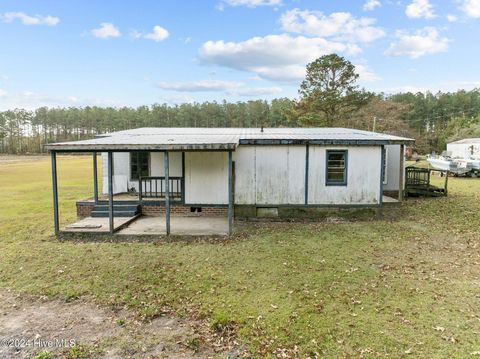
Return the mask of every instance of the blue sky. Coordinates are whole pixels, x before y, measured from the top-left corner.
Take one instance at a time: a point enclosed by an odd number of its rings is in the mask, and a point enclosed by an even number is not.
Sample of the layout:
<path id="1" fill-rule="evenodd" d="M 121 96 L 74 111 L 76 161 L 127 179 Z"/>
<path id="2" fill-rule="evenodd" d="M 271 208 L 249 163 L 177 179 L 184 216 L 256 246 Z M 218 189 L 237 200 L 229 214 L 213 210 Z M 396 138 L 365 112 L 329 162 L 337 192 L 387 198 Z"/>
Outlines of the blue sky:
<path id="1" fill-rule="evenodd" d="M 360 73 L 361 85 L 370 90 L 391 93 L 401 91 L 450 91 L 480 87 L 480 0 L 360 0 L 356 1 L 304 0 L 116 1 L 46 0 L 42 1 L 2 0 L 0 7 L 0 110 L 16 107 L 33 108 L 40 106 L 131 106 L 213 100 L 233 101 L 297 96 L 297 89 L 304 75 L 305 64 L 324 54 L 336 52 L 353 62 Z"/>

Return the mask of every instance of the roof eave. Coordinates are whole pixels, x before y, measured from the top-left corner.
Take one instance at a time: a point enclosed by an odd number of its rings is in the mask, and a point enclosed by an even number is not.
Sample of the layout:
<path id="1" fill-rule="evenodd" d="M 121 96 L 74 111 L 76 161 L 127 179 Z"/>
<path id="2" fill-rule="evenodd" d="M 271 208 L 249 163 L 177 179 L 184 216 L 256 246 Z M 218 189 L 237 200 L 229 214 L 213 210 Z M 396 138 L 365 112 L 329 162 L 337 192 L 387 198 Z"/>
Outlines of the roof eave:
<path id="1" fill-rule="evenodd" d="M 307 145 L 305 144 L 314 145 L 384 145 L 407 144 L 412 144 L 416 141 L 413 139 L 402 139 L 368 140 L 361 140 L 339 139 L 319 139 L 315 140 L 307 139 L 243 139 L 239 141 L 239 145 Z"/>
<path id="2" fill-rule="evenodd" d="M 136 145 L 128 144 L 64 144 L 59 143 L 57 144 L 53 143 L 45 145 L 45 148 L 50 151 L 81 152 L 90 152 L 95 151 L 99 152 L 114 151 L 191 151 L 198 151 L 203 150 L 208 151 L 212 150 L 219 151 L 235 150 L 237 145 L 234 143 L 222 143 L 200 144 L 138 144 Z"/>

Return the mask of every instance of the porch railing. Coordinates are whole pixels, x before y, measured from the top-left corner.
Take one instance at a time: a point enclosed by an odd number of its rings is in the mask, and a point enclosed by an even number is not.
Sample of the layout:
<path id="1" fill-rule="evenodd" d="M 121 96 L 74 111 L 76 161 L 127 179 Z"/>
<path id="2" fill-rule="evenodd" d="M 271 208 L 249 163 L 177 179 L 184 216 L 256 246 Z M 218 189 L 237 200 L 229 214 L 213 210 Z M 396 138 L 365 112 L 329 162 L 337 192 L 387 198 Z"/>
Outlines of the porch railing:
<path id="1" fill-rule="evenodd" d="M 165 199 L 166 189 L 166 184 L 165 177 L 139 177 L 139 198 L 140 202 L 143 198 L 161 198 Z M 171 201 L 181 201 L 182 199 L 183 177 L 169 177 L 169 193 Z"/>

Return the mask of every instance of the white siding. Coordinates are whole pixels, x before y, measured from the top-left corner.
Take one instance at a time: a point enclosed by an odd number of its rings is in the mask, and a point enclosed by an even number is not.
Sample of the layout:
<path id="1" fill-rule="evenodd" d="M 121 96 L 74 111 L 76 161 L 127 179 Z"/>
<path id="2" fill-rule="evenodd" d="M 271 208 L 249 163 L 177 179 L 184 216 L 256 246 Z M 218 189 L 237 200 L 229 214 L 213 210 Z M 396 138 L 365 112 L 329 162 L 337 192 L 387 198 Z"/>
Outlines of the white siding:
<path id="1" fill-rule="evenodd" d="M 114 194 L 127 192 L 129 188 L 134 188 L 138 192 L 138 181 L 132 181 L 130 173 L 130 152 L 117 152 L 113 154 L 114 171 L 113 169 L 113 180 Z M 164 176 L 163 152 L 150 152 L 150 176 Z M 180 152 L 170 152 L 169 160 L 170 176 L 182 176 L 182 156 Z M 102 153 L 102 168 L 103 186 L 102 190 L 104 194 L 108 194 L 108 157 L 107 153 Z"/>
<path id="2" fill-rule="evenodd" d="M 386 183 L 384 183 L 384 191 L 398 191 L 399 189 L 400 160 L 400 145 L 385 145 L 386 153 L 386 160 L 387 158 L 386 164 L 387 168 L 386 169 Z"/>
<path id="3" fill-rule="evenodd" d="M 165 173 L 164 160 L 164 152 L 150 152 L 150 176 L 156 176 L 163 177 Z M 182 152 L 169 152 L 169 176 L 174 177 L 182 177 Z"/>
<path id="4" fill-rule="evenodd" d="M 338 147 L 310 146 L 309 169 L 309 204 L 336 204 L 340 205 L 347 204 L 379 204 L 380 188 L 381 162 L 381 146 L 373 146 Z M 325 182 L 326 170 L 326 149 L 343 149 L 348 150 L 348 159 L 347 182 L 347 186 L 326 186 Z"/>
<path id="5" fill-rule="evenodd" d="M 113 154 L 113 194 L 127 192 L 128 188 L 130 184 L 129 182 L 130 178 L 129 173 L 129 152 L 117 152 Z M 108 153 L 102 153 L 102 169 L 103 187 L 102 189 L 104 194 L 108 193 Z"/>
<path id="6" fill-rule="evenodd" d="M 275 205 L 284 204 L 304 204 L 305 160 L 305 146 L 241 146 L 237 148 L 234 156 L 235 164 L 235 204 L 243 204 Z"/>
<path id="7" fill-rule="evenodd" d="M 265 205 L 303 205 L 305 201 L 305 146 L 239 146 L 234 153 L 235 169 L 234 179 L 236 204 Z M 381 161 L 381 146 L 360 146 L 344 147 L 310 146 L 309 177 L 309 204 L 375 204 L 379 202 Z M 228 152 L 185 152 L 185 203 L 190 204 L 228 204 Z M 348 186 L 325 186 L 326 149 L 348 149 Z M 130 181 L 130 154 L 126 153 L 114 153 L 114 193 L 125 192 L 130 187 L 137 187 L 137 181 Z M 386 190 L 398 185 L 399 146 L 392 146 L 388 153 Z M 163 153 L 151 153 L 150 171 L 152 176 L 164 176 Z M 181 176 L 181 166 L 182 158 L 180 152 L 170 152 L 170 176 Z M 103 164 L 103 192 L 107 193 L 107 156 L 105 152 L 102 156 Z"/>
<path id="8" fill-rule="evenodd" d="M 185 157 L 185 202 L 188 204 L 228 204 L 228 154 L 225 152 L 186 152 Z"/>
<path id="9" fill-rule="evenodd" d="M 472 156 L 476 157 L 480 157 L 480 144 L 476 143 L 460 143 L 458 144 L 452 143 L 448 144 L 447 145 L 447 151 L 449 151 L 452 153 L 452 157 L 459 157 L 463 158 L 467 157 L 467 158 Z"/>
<path id="10" fill-rule="evenodd" d="M 234 188 L 235 192 L 234 197 L 236 204 L 256 204 L 256 170 L 255 163 L 256 159 L 255 146 L 239 146 L 234 153 L 235 169 L 235 180 Z"/>

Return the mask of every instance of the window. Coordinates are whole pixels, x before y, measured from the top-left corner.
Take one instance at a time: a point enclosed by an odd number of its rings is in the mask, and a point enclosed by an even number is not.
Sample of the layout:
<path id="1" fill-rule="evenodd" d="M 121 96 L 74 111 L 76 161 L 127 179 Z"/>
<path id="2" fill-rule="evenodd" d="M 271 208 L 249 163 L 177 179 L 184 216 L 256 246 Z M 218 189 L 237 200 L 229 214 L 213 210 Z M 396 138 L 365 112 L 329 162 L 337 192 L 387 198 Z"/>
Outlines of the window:
<path id="1" fill-rule="evenodd" d="M 347 158 L 348 150 L 327 150 L 326 155 L 326 185 L 332 185 L 347 186 Z"/>
<path id="2" fill-rule="evenodd" d="M 141 177 L 145 177 L 149 176 L 149 152 L 130 152 L 130 168 L 131 180 L 137 180 Z"/>

